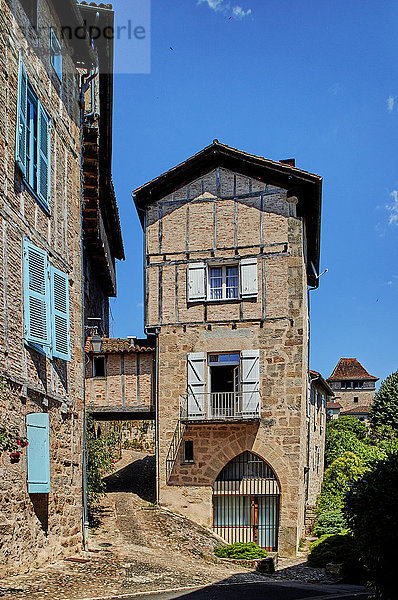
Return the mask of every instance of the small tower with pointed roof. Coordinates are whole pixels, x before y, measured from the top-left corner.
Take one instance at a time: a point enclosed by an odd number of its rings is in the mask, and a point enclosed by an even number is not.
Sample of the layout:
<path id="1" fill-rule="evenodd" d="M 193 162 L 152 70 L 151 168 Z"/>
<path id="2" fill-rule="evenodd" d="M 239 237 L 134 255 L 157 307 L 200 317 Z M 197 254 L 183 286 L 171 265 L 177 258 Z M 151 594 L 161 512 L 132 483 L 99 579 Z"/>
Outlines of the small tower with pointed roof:
<path id="1" fill-rule="evenodd" d="M 340 358 L 340 359 L 332 374 L 327 380 L 335 395 L 334 401 L 341 406 L 339 415 L 351 415 L 363 421 L 367 421 L 371 406 L 374 400 L 375 394 L 375 384 L 379 378 L 369 374 L 360 362 L 355 358 Z"/>

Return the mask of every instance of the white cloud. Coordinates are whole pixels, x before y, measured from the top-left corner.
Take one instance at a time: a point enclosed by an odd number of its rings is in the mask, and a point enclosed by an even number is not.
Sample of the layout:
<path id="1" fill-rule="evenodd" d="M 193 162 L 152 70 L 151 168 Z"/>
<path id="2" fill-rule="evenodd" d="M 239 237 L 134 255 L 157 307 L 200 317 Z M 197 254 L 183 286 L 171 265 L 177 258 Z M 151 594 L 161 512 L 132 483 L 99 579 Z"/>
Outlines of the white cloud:
<path id="1" fill-rule="evenodd" d="M 389 96 L 387 100 L 387 110 L 391 112 L 393 110 L 395 101 L 396 98 L 392 96 Z"/>
<path id="2" fill-rule="evenodd" d="M 216 12 L 220 12 L 226 15 L 234 18 L 240 20 L 252 14 L 252 10 L 250 9 L 244 10 L 241 6 L 237 5 L 233 6 L 227 1 L 223 0 L 197 0 L 197 5 L 203 4 L 207 4 L 208 7 Z"/>
<path id="3" fill-rule="evenodd" d="M 140 302 L 136 304 L 136 307 L 137 309 L 142 308 L 144 307 L 144 303 L 142 302 Z"/>
<path id="4" fill-rule="evenodd" d="M 239 6 L 235 6 L 232 10 L 233 15 L 235 18 L 240 19 L 240 20 L 249 15 L 253 12 L 252 11 L 251 9 L 246 10 L 246 11 Z"/>
<path id="5" fill-rule="evenodd" d="M 389 219 L 389 224 L 392 225 L 398 225 L 398 190 L 393 190 L 390 194 L 392 198 L 393 199 L 391 204 L 387 204 L 386 207 L 390 214 Z"/>

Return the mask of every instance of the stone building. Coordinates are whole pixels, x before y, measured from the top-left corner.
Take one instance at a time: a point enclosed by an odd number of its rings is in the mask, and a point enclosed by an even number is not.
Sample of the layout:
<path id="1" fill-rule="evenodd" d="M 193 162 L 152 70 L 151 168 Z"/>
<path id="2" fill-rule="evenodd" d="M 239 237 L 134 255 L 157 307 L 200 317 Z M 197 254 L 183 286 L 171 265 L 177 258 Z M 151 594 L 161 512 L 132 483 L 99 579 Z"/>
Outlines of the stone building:
<path id="1" fill-rule="evenodd" d="M 157 338 L 155 399 L 157 419 L 157 489 L 159 503 L 206 525 L 229 541 L 254 541 L 285 556 L 294 556 L 304 531 L 305 506 L 312 487 L 319 490 L 320 472 L 308 478 L 312 455 L 307 416 L 310 389 L 308 357 L 309 329 L 307 286 L 317 288 L 320 240 L 321 177 L 294 167 L 294 160 L 275 162 L 231 148 L 215 140 L 209 147 L 133 192 L 145 236 L 145 331 Z"/>
<path id="2" fill-rule="evenodd" d="M 81 168 L 84 115 L 82 111 L 84 93 L 89 84 L 89 75 L 101 67 L 97 53 L 87 36 L 63 35 L 64 28 L 71 32 L 85 30 L 82 14 L 75 0 L 56 2 L 49 0 L 3 0 L 0 14 L 0 103 L 3 108 L 0 112 L 0 213 L 2 234 L 0 279 L 1 299 L 0 336 L 0 365 L 4 382 L 0 395 L 0 426 L 3 433 L 27 438 L 29 444 L 18 461 L 12 462 L 8 452 L 0 453 L 0 574 L 11 574 L 77 550 L 82 540 L 82 449 L 84 381 L 83 345 L 82 230 L 83 173 Z M 102 89 L 104 104 L 112 90 L 109 86 Z M 107 197 L 102 201 L 112 209 L 114 199 Z M 112 257 L 120 255 L 115 246 L 110 245 Z M 89 9 L 95 14 L 103 9 L 94 6 Z"/>
<path id="3" fill-rule="evenodd" d="M 83 125 L 83 185 L 84 200 L 82 213 L 84 236 L 84 296 L 85 324 L 89 331 L 95 328 L 100 335 L 109 336 L 109 297 L 116 297 L 116 274 L 115 259 L 124 260 L 124 251 L 118 211 L 112 178 L 111 164 L 112 160 L 113 65 L 113 39 L 109 36 L 96 34 L 92 42 L 97 67 L 89 78 L 89 84 L 85 86 L 85 115 Z M 114 14 L 110 4 L 93 5 L 82 2 L 78 7 L 88 30 L 104 32 L 114 30 Z"/>
<path id="4" fill-rule="evenodd" d="M 359 361 L 355 358 L 341 358 L 330 377 L 326 380 L 335 394 L 334 400 L 328 404 L 328 413 L 331 418 L 337 418 L 341 415 L 350 415 L 362 421 L 367 422 L 371 406 L 374 400 L 375 394 L 375 385 L 378 378 L 369 374 Z"/>
<path id="5" fill-rule="evenodd" d="M 309 440 L 307 451 L 308 454 L 306 484 L 308 490 L 306 496 L 307 516 L 307 525 L 310 525 L 309 513 L 315 515 L 314 511 L 317 498 L 320 493 L 324 472 L 324 461 L 326 418 L 327 406 L 334 397 L 334 393 L 328 384 L 324 379 L 319 372 L 310 370 L 310 376 L 311 388 L 307 410 L 308 441 Z"/>
<path id="6" fill-rule="evenodd" d="M 111 420 L 154 419 L 154 381 L 155 353 L 154 340 L 139 339 L 133 338 L 124 339 L 102 338 L 99 352 L 94 351 L 89 337 L 86 343 L 86 407 L 96 420 Z"/>

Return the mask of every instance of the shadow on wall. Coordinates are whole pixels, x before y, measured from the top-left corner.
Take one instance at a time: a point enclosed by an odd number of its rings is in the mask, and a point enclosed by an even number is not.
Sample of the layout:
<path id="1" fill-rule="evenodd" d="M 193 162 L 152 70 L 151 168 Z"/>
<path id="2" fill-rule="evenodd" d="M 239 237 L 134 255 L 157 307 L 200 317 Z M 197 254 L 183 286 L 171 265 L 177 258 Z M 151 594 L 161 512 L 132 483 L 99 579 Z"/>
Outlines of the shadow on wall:
<path id="1" fill-rule="evenodd" d="M 46 536 L 48 533 L 48 494 L 44 493 L 36 493 L 34 494 L 29 494 L 35 514 L 38 519 Z"/>
<path id="2" fill-rule="evenodd" d="M 155 502 L 156 498 L 156 465 L 155 456 L 150 455 L 135 461 L 116 472 L 104 478 L 104 482 L 106 486 L 106 492 L 130 492 L 135 494 L 144 500 L 150 502 Z"/>

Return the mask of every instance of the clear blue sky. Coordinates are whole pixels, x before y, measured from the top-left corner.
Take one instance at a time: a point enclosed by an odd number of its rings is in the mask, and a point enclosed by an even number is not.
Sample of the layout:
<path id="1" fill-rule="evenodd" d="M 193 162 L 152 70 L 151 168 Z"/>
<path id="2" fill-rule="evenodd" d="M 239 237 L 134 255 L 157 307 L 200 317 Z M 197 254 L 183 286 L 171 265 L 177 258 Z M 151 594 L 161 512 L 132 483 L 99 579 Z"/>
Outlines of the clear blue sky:
<path id="1" fill-rule="evenodd" d="M 118 264 L 118 298 L 111 301 L 111 336 L 143 334 L 142 233 L 131 197 L 131 191 L 199 150 L 216 138 L 227 144 L 276 160 L 295 156 L 297 167 L 320 174 L 324 180 L 321 247 L 321 270 L 329 268 L 321 278 L 319 291 L 311 292 L 311 366 L 328 377 L 340 357 L 357 357 L 371 373 L 383 378 L 397 368 L 398 237 L 398 67 L 398 5 L 395 1 L 337 0 L 272 0 L 151 0 L 151 70 L 149 74 L 116 74 L 114 94 L 114 145 L 113 172 L 125 244 L 126 262 Z M 130 17 L 131 3 L 127 0 L 115 0 L 113 5 L 121 21 Z M 116 71 L 128 64 L 130 48 L 125 44 L 117 57 Z"/>

